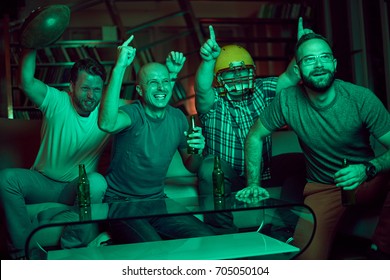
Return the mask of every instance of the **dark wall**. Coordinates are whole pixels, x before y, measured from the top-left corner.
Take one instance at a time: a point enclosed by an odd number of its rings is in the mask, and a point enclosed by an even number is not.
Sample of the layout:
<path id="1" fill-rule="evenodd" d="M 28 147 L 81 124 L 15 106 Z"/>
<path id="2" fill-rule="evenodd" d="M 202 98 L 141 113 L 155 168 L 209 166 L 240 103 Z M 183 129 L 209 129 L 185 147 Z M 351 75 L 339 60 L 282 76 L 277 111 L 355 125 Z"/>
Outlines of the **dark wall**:
<path id="1" fill-rule="evenodd" d="M 336 57 L 338 62 L 337 71 L 337 78 L 351 82 L 353 82 L 353 74 L 351 61 L 352 55 L 350 44 L 349 26 L 347 23 L 348 18 L 348 14 L 347 1 L 343 0 L 331 0 L 330 3 L 331 17 L 330 22 L 331 20 L 331 24 L 333 39 L 333 45 L 335 57 Z"/>
<path id="2" fill-rule="evenodd" d="M 368 86 L 379 98 L 385 105 L 387 104 L 385 74 L 385 67 L 383 57 L 383 41 L 381 21 L 381 16 L 379 3 L 384 0 L 363 0 L 363 19 L 359 19 L 364 23 L 364 31 L 367 54 L 367 58 Z M 331 17 L 331 21 L 333 36 L 333 42 L 335 55 L 338 60 L 337 77 L 341 79 L 355 83 L 353 72 L 352 59 L 353 51 L 358 52 L 363 50 L 353 50 L 351 46 L 350 35 L 349 17 L 350 11 L 346 0 L 330 0 Z M 390 4 L 390 0 L 386 0 L 389 8 Z M 356 17 L 358 15 L 351 15 Z"/>
<path id="3" fill-rule="evenodd" d="M 365 28 L 366 42 L 368 63 L 369 81 L 369 86 L 376 94 L 381 100 L 386 105 L 386 92 L 385 71 L 385 67 L 383 57 L 383 40 L 381 23 L 380 14 L 380 7 L 378 1 L 363 0 L 363 7 L 365 15 Z"/>
<path id="4" fill-rule="evenodd" d="M 0 3 L 0 18 L 7 14 L 10 18 L 10 20 L 14 20 L 18 18 L 18 11 L 20 8 L 25 6 L 25 0 L 2 0 Z"/>

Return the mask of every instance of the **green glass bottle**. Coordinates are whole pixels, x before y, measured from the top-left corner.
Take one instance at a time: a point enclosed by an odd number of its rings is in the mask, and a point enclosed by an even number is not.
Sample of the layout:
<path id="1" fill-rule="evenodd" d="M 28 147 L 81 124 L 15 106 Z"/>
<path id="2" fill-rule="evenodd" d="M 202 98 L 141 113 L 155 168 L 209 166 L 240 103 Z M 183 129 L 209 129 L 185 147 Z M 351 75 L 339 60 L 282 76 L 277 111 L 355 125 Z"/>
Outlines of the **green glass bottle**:
<path id="1" fill-rule="evenodd" d="M 342 187 L 341 191 L 341 195 L 342 205 L 346 207 L 349 206 L 355 205 L 356 203 L 355 194 L 355 190 L 344 190 Z M 341 168 L 345 168 L 349 166 L 348 160 L 347 159 L 343 159 L 342 165 Z"/>
<path id="2" fill-rule="evenodd" d="M 226 206 L 225 205 L 225 197 L 219 196 L 214 196 L 214 209 L 217 210 L 224 210 Z"/>
<path id="3" fill-rule="evenodd" d="M 189 129 L 187 133 L 187 140 L 193 139 L 189 137 L 189 135 L 195 132 L 196 123 L 195 122 L 195 115 L 191 115 L 190 118 L 190 125 Z M 190 154 L 198 154 L 199 149 L 191 147 L 188 145 L 187 149 L 187 153 Z"/>
<path id="4" fill-rule="evenodd" d="M 79 211 L 79 217 L 81 221 L 88 220 L 92 219 L 91 218 L 91 211 L 90 190 L 90 186 L 84 164 L 80 164 L 79 167 L 79 178 L 77 192 Z"/>
<path id="5" fill-rule="evenodd" d="M 212 174 L 213 184 L 213 193 L 215 197 L 221 197 L 225 196 L 224 176 L 224 173 L 222 169 L 221 168 L 221 164 L 219 155 L 216 155 L 214 158 L 214 169 Z"/>

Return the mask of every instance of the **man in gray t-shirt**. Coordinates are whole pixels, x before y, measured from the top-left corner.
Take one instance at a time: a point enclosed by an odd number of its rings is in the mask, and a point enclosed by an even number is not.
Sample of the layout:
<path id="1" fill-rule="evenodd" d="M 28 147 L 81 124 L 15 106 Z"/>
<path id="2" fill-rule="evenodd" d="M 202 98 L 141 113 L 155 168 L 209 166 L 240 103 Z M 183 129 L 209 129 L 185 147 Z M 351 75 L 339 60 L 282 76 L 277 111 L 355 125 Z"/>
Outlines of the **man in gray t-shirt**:
<path id="1" fill-rule="evenodd" d="M 135 49 L 129 46 L 132 36 L 119 49 L 119 53 L 107 90 L 103 96 L 100 109 L 99 124 L 102 130 L 114 134 L 112 162 L 106 176 L 108 187 L 105 197 L 105 202 L 128 201 L 134 201 L 126 207 L 118 207 L 119 203 L 112 203 L 108 214 L 114 218 L 134 213 L 129 207 L 142 199 L 146 201 L 144 209 L 134 209 L 150 215 L 156 212 L 156 208 L 162 208 L 161 212 L 165 211 L 165 201 L 152 199 L 157 198 L 165 199 L 164 180 L 170 163 L 176 151 L 180 153 L 184 164 L 189 171 L 196 172 L 202 160 L 202 151 L 206 145 L 200 128 L 196 127 L 195 132 L 189 135 L 190 139 L 186 140 L 186 133 L 188 126 L 186 118 L 180 110 L 170 106 L 169 102 L 172 95 L 173 80 L 184 64 L 185 58 L 182 53 L 171 52 L 167 59 L 167 65 L 156 63 L 149 63 L 141 67 L 138 73 L 136 90 L 142 98 L 142 102 L 137 101 L 131 104 L 118 108 L 117 104 L 122 80 L 126 69 L 134 59 Z M 193 216 L 188 216 L 149 218 L 138 220 L 110 221 L 110 229 L 113 240 L 117 243 L 128 243 L 144 241 L 155 241 L 164 238 L 182 238 L 213 235 L 212 231 L 202 222 Z M 199 150 L 198 154 L 187 154 L 187 145 Z"/>
<path id="2" fill-rule="evenodd" d="M 246 143 L 246 163 L 248 178 L 248 186 L 237 196 L 244 196 L 255 189 L 260 188 L 260 172 L 258 163 L 261 159 L 262 139 L 279 127 L 287 125 L 296 132 L 306 160 L 307 182 L 304 191 L 305 203 L 313 209 L 317 221 L 315 235 L 308 248 L 299 257 L 303 259 L 327 259 L 339 222 L 346 210 L 341 201 L 341 189 L 354 191 L 357 204 L 377 206 L 385 201 L 378 225 L 372 240 L 371 252 L 375 257 L 388 259 L 390 255 L 390 217 L 388 208 L 390 204 L 390 115 L 378 98 L 368 89 L 339 80 L 334 77 L 337 61 L 333 56 L 332 49 L 325 38 L 317 34 L 306 34 L 298 42 L 296 48 L 297 64 L 294 69 L 302 81 L 302 85 L 288 88 L 280 93 L 250 130 Z M 294 236 L 294 243 L 298 246 L 308 240 L 303 223 L 298 223 Z M 372 136 L 385 146 L 387 151 L 383 155 L 375 156 L 370 144 L 370 136 Z M 350 163 L 348 167 L 342 168 L 343 159 L 347 159 Z"/>

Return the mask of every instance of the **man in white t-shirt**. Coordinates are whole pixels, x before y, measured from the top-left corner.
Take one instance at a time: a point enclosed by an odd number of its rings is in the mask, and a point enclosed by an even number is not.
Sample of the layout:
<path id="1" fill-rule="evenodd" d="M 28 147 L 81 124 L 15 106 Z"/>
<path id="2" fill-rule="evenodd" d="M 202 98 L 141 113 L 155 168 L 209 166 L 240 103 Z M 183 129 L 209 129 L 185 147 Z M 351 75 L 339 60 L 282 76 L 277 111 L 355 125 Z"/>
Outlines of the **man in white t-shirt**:
<path id="1" fill-rule="evenodd" d="M 8 233 L 7 239 L 11 258 L 23 258 L 26 239 L 36 225 L 31 222 L 27 212 L 26 204 L 30 204 L 46 202 L 58 202 L 73 205 L 76 197 L 76 189 L 78 177 L 78 165 L 82 163 L 86 168 L 91 188 L 91 201 L 96 203 L 102 201 L 107 185 L 103 176 L 97 172 L 98 160 L 109 138 L 107 133 L 99 129 L 97 120 L 98 116 L 98 108 L 101 100 L 106 74 L 104 67 L 98 62 L 92 59 L 83 59 L 75 63 L 71 70 L 69 92 L 59 90 L 48 85 L 34 77 L 36 66 L 36 50 L 25 50 L 23 55 L 20 72 L 20 87 L 28 97 L 43 113 L 43 120 L 41 132 L 41 144 L 35 161 L 31 169 L 23 169 L 19 168 L 5 169 L 0 172 L 0 208 L 2 217 Z"/>

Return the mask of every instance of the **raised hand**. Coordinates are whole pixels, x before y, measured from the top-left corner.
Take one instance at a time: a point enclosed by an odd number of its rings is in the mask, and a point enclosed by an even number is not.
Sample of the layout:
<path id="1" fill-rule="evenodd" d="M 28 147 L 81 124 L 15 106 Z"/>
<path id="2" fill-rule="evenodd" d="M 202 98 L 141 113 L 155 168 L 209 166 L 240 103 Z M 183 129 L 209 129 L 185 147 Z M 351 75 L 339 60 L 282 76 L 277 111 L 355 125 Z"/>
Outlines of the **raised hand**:
<path id="1" fill-rule="evenodd" d="M 135 35 L 131 35 L 122 45 L 118 46 L 118 55 L 116 64 L 121 66 L 126 67 L 130 65 L 133 61 L 135 57 L 136 53 L 136 49 L 130 46 L 129 45 L 133 39 Z"/>
<path id="2" fill-rule="evenodd" d="M 299 17 L 298 25 L 297 40 L 299 41 L 300 38 L 304 35 L 310 33 L 314 33 L 314 31 L 310 29 L 307 29 L 303 28 L 303 21 L 302 17 Z"/>
<path id="3" fill-rule="evenodd" d="M 166 66 L 168 70 L 171 75 L 176 76 L 181 70 L 186 60 L 186 57 L 180 52 L 171 51 L 168 55 L 166 59 Z"/>
<path id="4" fill-rule="evenodd" d="M 209 27 L 210 37 L 203 45 L 200 49 L 200 53 L 201 57 L 204 61 L 207 61 L 216 60 L 219 55 L 221 51 L 221 49 L 216 41 L 215 34 L 213 27 L 210 25 Z"/>

